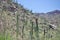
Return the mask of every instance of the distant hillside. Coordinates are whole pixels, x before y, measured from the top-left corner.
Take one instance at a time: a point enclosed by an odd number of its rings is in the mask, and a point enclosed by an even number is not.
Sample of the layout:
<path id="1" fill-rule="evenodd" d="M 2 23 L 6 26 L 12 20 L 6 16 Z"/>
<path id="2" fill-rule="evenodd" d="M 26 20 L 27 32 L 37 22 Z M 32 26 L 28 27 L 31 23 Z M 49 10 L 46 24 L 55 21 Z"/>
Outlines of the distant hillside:
<path id="1" fill-rule="evenodd" d="M 55 10 L 53 11 L 46 13 L 48 14 L 60 14 L 60 10 Z"/>
<path id="2" fill-rule="evenodd" d="M 60 23 L 60 10 L 55 10 L 50 12 L 44 13 L 35 13 L 35 15 L 45 18 L 47 21 L 53 24 L 59 25 Z"/>

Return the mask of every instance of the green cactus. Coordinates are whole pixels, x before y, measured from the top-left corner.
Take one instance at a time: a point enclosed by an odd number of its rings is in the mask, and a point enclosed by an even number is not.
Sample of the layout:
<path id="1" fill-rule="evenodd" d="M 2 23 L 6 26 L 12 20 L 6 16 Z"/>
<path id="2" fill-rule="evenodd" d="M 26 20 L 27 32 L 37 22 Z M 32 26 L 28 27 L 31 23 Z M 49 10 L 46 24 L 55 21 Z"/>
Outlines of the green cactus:
<path id="1" fill-rule="evenodd" d="M 32 26 L 31 27 L 30 33 L 31 37 L 31 40 L 33 40 L 33 22 L 31 22 Z"/>
<path id="2" fill-rule="evenodd" d="M 39 30 L 38 23 L 38 19 L 35 19 L 36 23 L 36 29 L 35 27 L 36 37 L 37 39 L 35 40 L 39 40 Z"/>
<path id="3" fill-rule="evenodd" d="M 22 31 L 22 40 L 23 40 L 24 36 L 24 26 L 23 24 Z"/>
<path id="4" fill-rule="evenodd" d="M 19 30 L 19 21 L 18 23 L 19 18 L 18 17 L 19 15 L 17 13 L 16 18 L 16 34 L 17 40 L 18 40 Z"/>

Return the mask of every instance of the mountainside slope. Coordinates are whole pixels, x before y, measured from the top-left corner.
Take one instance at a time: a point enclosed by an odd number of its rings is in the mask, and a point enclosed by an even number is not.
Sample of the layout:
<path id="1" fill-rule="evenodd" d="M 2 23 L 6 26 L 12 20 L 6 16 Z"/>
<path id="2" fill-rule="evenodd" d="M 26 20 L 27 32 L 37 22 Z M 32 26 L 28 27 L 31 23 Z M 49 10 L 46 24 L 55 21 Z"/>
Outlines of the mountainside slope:
<path id="1" fill-rule="evenodd" d="M 33 12 L 26 9 L 21 4 L 18 4 L 18 3 L 14 2 L 11 0 L 8 1 L 8 0 L 0 0 L 0 34 L 3 34 L 5 38 L 6 36 L 8 36 L 8 33 L 11 37 L 12 40 L 45 40 L 46 39 L 46 40 L 59 40 L 60 38 L 59 38 L 60 36 L 59 36 L 59 28 L 57 32 L 57 29 L 54 29 L 54 26 L 50 27 L 51 25 L 49 23 L 53 24 L 51 22 L 53 22 L 53 21 L 55 22 L 54 20 L 57 18 L 56 22 L 58 22 L 58 25 L 57 26 L 59 25 L 59 21 L 60 19 L 58 18 L 60 15 L 59 16 L 55 14 L 54 15 L 45 14 L 43 13 L 43 14 L 39 14 L 40 15 L 32 13 Z M 50 20 L 53 20 L 53 21 Z M 55 18 L 53 19 L 53 18 Z M 6 40 L 8 40 L 6 39 Z M 58 20 L 58 21 L 57 20 Z M 54 23 L 55 24 L 55 23 Z M 56 24 L 57 24 L 57 23 Z M 59 37 L 58 36 L 59 36 Z"/>

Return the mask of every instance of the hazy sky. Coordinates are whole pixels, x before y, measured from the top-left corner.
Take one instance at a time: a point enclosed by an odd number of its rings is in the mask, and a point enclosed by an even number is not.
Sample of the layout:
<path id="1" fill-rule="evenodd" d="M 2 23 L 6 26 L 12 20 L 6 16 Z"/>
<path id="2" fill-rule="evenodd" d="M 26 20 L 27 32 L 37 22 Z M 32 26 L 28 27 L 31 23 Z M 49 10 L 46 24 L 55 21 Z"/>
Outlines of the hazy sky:
<path id="1" fill-rule="evenodd" d="M 54 10 L 58 10 L 56 9 L 60 10 L 60 0 L 16 0 L 19 1 L 17 2 L 21 4 L 26 8 L 32 10 L 34 12 L 48 12 Z"/>

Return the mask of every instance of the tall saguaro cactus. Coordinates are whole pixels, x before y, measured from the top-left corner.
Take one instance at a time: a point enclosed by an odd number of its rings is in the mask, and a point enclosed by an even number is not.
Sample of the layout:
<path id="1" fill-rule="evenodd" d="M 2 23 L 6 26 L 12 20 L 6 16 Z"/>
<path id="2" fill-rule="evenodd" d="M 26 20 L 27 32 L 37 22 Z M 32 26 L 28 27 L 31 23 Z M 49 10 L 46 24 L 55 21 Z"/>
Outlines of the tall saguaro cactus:
<path id="1" fill-rule="evenodd" d="M 31 26 L 32 24 L 30 32 L 31 38 L 31 40 L 33 40 L 33 22 L 31 22 Z"/>
<path id="2" fill-rule="evenodd" d="M 22 31 L 22 40 L 23 40 L 24 36 L 24 26 L 23 24 Z"/>
<path id="3" fill-rule="evenodd" d="M 18 40 L 18 39 L 19 27 L 18 18 L 19 20 L 18 16 L 19 16 L 17 13 L 16 18 L 16 34 L 17 40 Z"/>
<path id="4" fill-rule="evenodd" d="M 37 18 L 35 19 L 36 23 L 36 29 L 35 27 L 36 37 L 37 39 L 35 40 L 39 40 L 39 30 L 38 23 L 38 19 Z"/>

